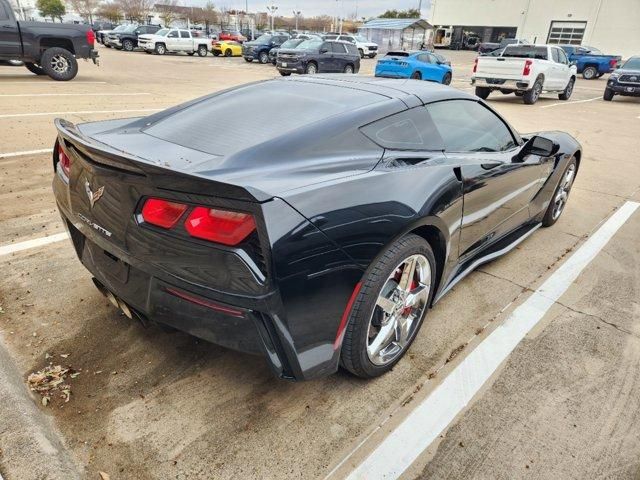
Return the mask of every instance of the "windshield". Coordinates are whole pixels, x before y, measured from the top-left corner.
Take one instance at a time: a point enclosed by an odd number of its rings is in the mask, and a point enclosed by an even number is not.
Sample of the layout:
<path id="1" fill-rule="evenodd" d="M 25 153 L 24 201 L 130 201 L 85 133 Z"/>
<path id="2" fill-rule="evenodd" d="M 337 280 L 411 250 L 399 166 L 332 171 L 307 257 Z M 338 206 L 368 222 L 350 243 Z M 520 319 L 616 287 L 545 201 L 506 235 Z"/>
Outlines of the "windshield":
<path id="1" fill-rule="evenodd" d="M 640 70 L 640 57 L 634 57 L 632 58 L 628 59 L 622 67 L 623 69 Z"/>
<path id="2" fill-rule="evenodd" d="M 361 35 L 355 35 L 354 37 L 357 42 L 365 43 L 369 41 L 364 37 Z"/>
<path id="3" fill-rule="evenodd" d="M 130 33 L 134 32 L 137 28 L 137 26 L 135 25 L 129 25 L 123 29 L 122 32 L 125 33 Z"/>
<path id="4" fill-rule="evenodd" d="M 322 44 L 323 42 L 322 40 L 318 39 L 309 39 L 311 40 L 306 40 L 299 44 L 296 48 L 296 49 L 303 50 L 318 50 Z"/>
<path id="5" fill-rule="evenodd" d="M 502 54 L 502 57 L 506 57 L 527 58 L 547 60 L 547 47 L 539 46 L 520 45 L 516 46 L 507 46 Z"/>
<path id="6" fill-rule="evenodd" d="M 271 41 L 272 37 L 273 36 L 269 35 L 263 34 L 265 35 L 262 35 L 256 39 L 256 42 L 263 43 L 268 43 Z"/>
<path id="7" fill-rule="evenodd" d="M 121 32 L 128 28 L 130 26 L 128 25 L 121 25 L 117 27 L 112 31 L 115 32 Z"/>
<path id="8" fill-rule="evenodd" d="M 306 40 L 302 39 L 292 39 L 284 42 L 281 46 L 281 48 L 285 49 L 289 48 L 291 49 L 296 47 Z"/>
<path id="9" fill-rule="evenodd" d="M 157 31 L 155 35 L 162 36 L 166 36 L 170 30 L 168 29 L 162 29 L 158 31 Z"/>

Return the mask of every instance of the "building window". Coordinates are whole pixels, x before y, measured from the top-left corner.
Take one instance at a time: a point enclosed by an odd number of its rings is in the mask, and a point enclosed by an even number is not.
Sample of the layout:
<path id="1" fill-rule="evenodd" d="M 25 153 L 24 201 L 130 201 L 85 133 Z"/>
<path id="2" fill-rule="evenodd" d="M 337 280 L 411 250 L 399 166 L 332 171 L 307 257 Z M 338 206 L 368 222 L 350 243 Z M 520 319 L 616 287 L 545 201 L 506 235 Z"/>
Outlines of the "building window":
<path id="1" fill-rule="evenodd" d="M 586 26 L 586 22 L 552 21 L 550 27 L 547 43 L 552 44 L 564 44 L 581 45 Z"/>

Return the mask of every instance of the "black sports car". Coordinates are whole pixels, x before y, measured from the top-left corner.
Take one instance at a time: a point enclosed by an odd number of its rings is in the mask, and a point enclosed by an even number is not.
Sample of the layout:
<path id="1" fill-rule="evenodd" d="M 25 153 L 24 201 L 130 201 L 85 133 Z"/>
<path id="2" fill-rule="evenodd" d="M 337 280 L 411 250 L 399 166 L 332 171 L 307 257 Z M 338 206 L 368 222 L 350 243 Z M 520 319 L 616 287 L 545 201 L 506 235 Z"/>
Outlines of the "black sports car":
<path id="1" fill-rule="evenodd" d="M 129 316 L 169 325 L 215 343 L 241 351 L 264 354 L 275 373 L 283 378 L 303 380 L 333 373 L 341 366 L 361 377 L 373 377 L 388 371 L 410 347 L 430 306 L 475 267 L 507 252 L 540 227 L 554 224 L 563 211 L 581 159 L 581 146 L 567 133 L 547 132 L 521 136 L 481 99 L 453 88 L 426 82 L 337 75 L 271 80 L 242 86 L 204 97 L 144 118 L 106 121 L 76 125 L 57 119 L 58 134 L 53 161 L 55 197 L 77 253 L 101 292 Z"/>

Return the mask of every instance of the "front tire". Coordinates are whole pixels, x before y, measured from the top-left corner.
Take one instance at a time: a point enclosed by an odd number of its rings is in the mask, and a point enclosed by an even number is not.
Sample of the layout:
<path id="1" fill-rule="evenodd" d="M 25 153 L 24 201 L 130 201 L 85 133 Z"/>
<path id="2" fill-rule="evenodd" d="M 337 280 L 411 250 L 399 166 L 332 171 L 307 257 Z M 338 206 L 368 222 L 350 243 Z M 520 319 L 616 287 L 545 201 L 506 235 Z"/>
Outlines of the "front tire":
<path id="1" fill-rule="evenodd" d="M 549 227 L 555 224 L 563 212 L 568 200 L 569 195 L 577 174 L 577 162 L 574 156 L 569 162 L 563 173 L 559 184 L 555 191 L 550 203 L 544 216 L 542 222 L 542 227 Z"/>
<path id="2" fill-rule="evenodd" d="M 133 41 L 126 39 L 123 43 L 123 49 L 128 52 L 132 52 L 133 51 L 135 47 Z"/>
<path id="3" fill-rule="evenodd" d="M 78 72 L 78 64 L 74 55 L 69 51 L 63 48 L 54 47 L 46 50 L 43 54 L 41 60 L 41 67 L 50 78 L 57 81 L 68 81 L 74 79 Z"/>
<path id="4" fill-rule="evenodd" d="M 225 57 L 231 57 L 232 55 L 232 50 L 230 49 L 226 49 L 225 52 Z"/>
<path id="5" fill-rule="evenodd" d="M 573 91 L 575 82 L 575 78 L 572 77 L 569 81 L 563 92 L 558 95 L 559 99 L 564 101 L 568 100 L 571 96 Z"/>
<path id="6" fill-rule="evenodd" d="M 261 64 L 265 64 L 269 63 L 269 56 L 267 52 L 261 52 L 259 55 L 259 61 Z"/>
<path id="7" fill-rule="evenodd" d="M 603 100 L 608 101 L 612 101 L 614 96 L 614 91 L 611 89 L 607 87 L 604 92 L 603 95 Z"/>
<path id="8" fill-rule="evenodd" d="M 412 79 L 421 80 L 422 80 L 422 76 L 421 72 L 417 71 L 416 71 L 414 72 L 413 72 L 410 78 Z"/>
<path id="9" fill-rule="evenodd" d="M 364 59 L 365 55 L 363 50 L 361 49 L 359 49 L 360 58 L 363 59 Z"/>
<path id="10" fill-rule="evenodd" d="M 486 87 L 476 87 L 475 90 L 475 95 L 484 100 L 486 100 L 489 96 L 492 90 Z"/>
<path id="11" fill-rule="evenodd" d="M 598 72 L 596 68 L 592 66 L 588 66 L 583 70 L 582 74 L 584 79 L 589 80 L 591 80 L 597 78 Z"/>
<path id="12" fill-rule="evenodd" d="M 24 63 L 25 67 L 31 72 L 37 75 L 47 75 L 47 74 L 42 67 L 33 63 Z"/>
<path id="13" fill-rule="evenodd" d="M 253 58 L 248 58 L 246 57 L 244 58 L 247 63 L 251 63 L 253 60 Z"/>
<path id="14" fill-rule="evenodd" d="M 166 46 L 163 44 L 161 43 L 156 45 L 154 50 L 157 55 L 165 55 L 166 53 Z"/>
<path id="15" fill-rule="evenodd" d="M 292 74 L 289 72 L 279 71 L 280 75 L 283 76 L 289 76 Z"/>
<path id="16" fill-rule="evenodd" d="M 442 82 L 443 85 L 450 85 L 452 78 L 452 76 L 450 72 L 446 72 L 444 76 Z"/>
<path id="17" fill-rule="evenodd" d="M 429 243 L 417 235 L 409 234 L 394 243 L 375 260 L 364 275 L 360 289 L 349 315 L 341 350 L 341 365 L 355 375 L 365 378 L 377 377 L 389 371 L 404 355 L 415 338 L 425 317 L 432 298 L 435 281 L 435 258 Z"/>
<path id="18" fill-rule="evenodd" d="M 311 63 L 308 63 L 305 69 L 305 73 L 309 75 L 314 75 L 318 73 L 318 69 L 317 65 L 313 62 L 309 62 Z"/>

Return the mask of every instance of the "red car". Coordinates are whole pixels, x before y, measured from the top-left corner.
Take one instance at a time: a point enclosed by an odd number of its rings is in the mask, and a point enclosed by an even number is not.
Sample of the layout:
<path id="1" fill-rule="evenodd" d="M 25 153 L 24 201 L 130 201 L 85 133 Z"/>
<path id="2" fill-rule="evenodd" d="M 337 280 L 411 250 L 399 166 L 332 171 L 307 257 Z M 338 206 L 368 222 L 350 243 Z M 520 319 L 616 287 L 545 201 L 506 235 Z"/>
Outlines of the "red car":
<path id="1" fill-rule="evenodd" d="M 239 32 L 235 31 L 224 31 L 224 30 L 220 32 L 218 40 L 231 41 L 235 41 L 241 43 L 247 40 L 247 38 Z"/>

